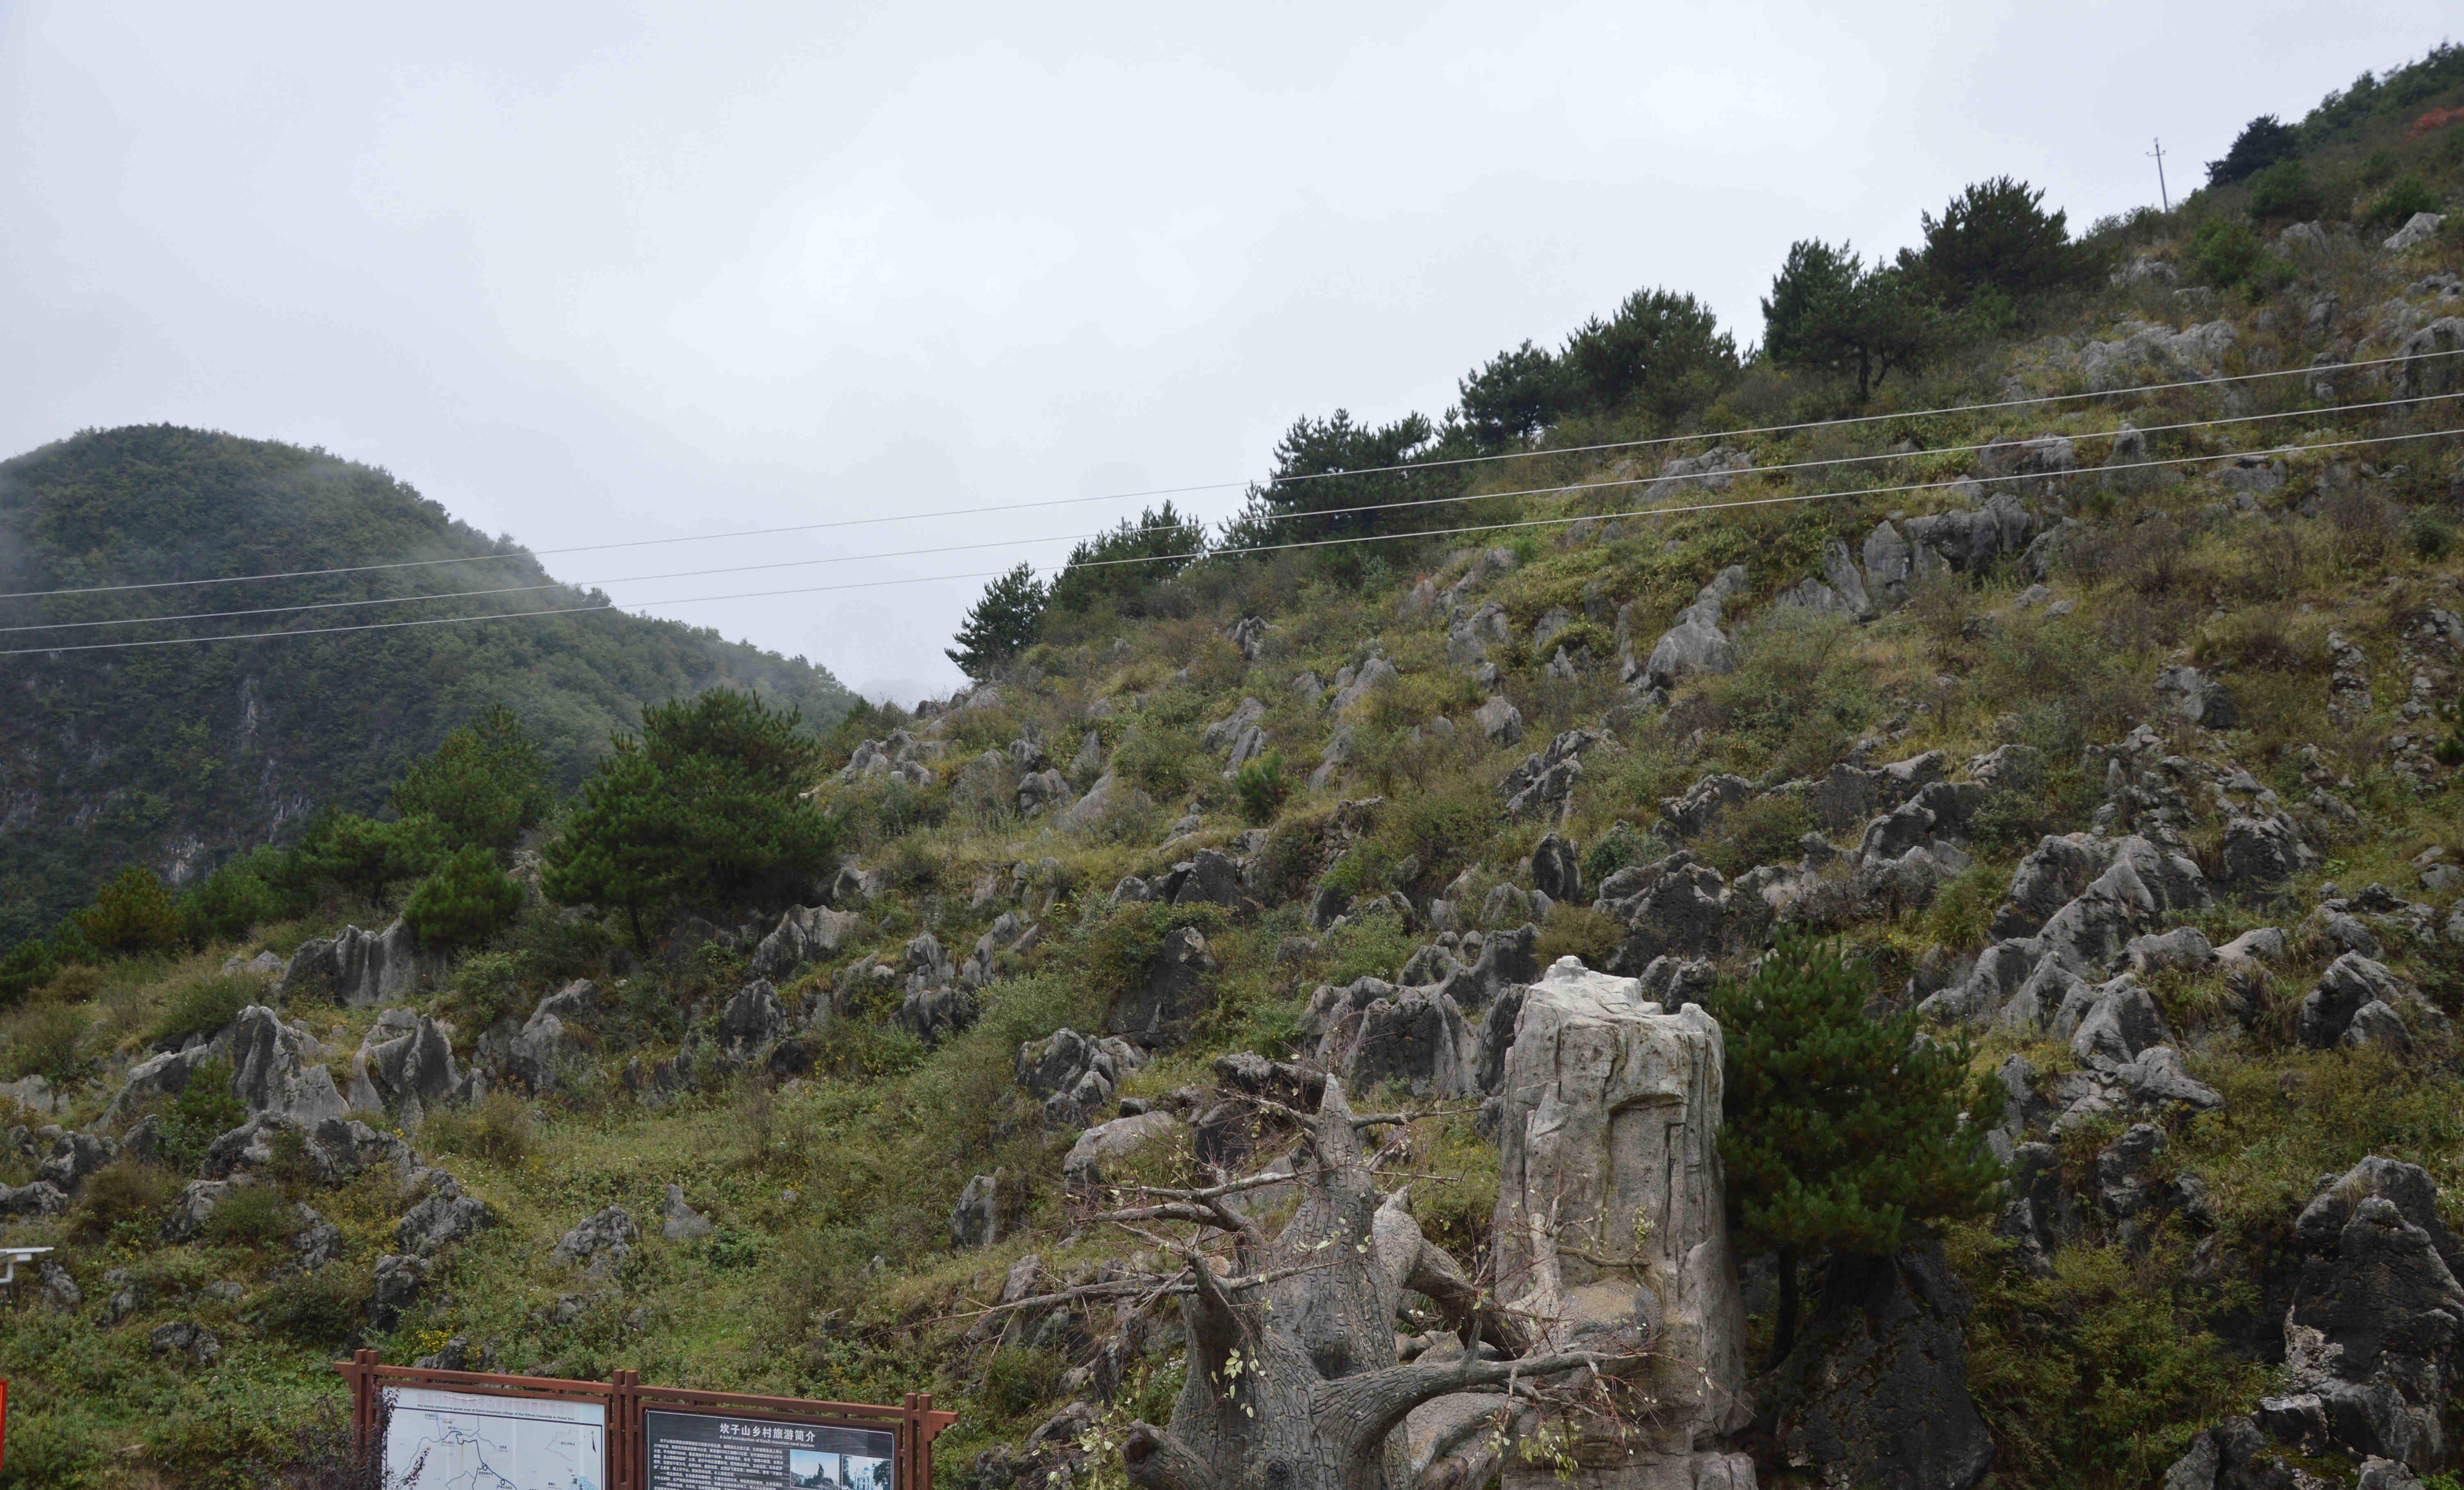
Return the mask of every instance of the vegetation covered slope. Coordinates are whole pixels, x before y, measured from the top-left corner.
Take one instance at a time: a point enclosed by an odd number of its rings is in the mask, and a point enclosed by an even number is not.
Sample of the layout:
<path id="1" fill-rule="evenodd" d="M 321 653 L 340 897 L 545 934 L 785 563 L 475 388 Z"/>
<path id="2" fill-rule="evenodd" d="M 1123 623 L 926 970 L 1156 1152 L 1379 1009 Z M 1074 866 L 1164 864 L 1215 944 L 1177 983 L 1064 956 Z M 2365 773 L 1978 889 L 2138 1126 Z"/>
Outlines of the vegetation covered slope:
<path id="1" fill-rule="evenodd" d="M 495 1090 L 435 1100 L 422 1124 L 372 1090 L 371 1134 L 398 1131 L 494 1219 L 432 1250 L 417 1290 L 378 1283 L 422 1197 L 389 1163 L 331 1174 L 274 1143 L 241 1202 L 184 1227 L 181 1194 L 246 1108 L 214 1080 L 105 1112 L 137 1063 L 263 1002 L 344 1072 L 380 1014 L 243 972 L 247 959 L 393 912 L 335 887 L 296 920 L 57 972 L 8 1016 L 5 1074 L 45 1076 L 66 1109 L 26 1119 L 125 1137 L 150 1107 L 156 1143 L 81 1176 L 68 1210 L 13 1220 L 9 1239 L 58 1245 L 61 1281 L 22 1287 L 0 1319 L 0 1366 L 12 1379 L 11 1483 L 252 1484 L 302 1456 L 294 1432 L 335 1395 L 324 1360 L 355 1341 L 412 1358 L 881 1401 L 925 1386 L 963 1414 L 936 1460 L 947 1490 L 1113 1473 L 1044 1443 L 1023 1458 L 999 1452 L 1080 1400 L 1092 1430 L 1168 1413 L 1181 1364 L 1171 1309 L 1057 1308 L 1011 1325 L 979 1312 L 1008 1282 L 1093 1282 L 1133 1243 L 1088 1226 L 1062 1171 L 1075 1135 L 1132 1104 L 1196 1116 L 1228 1088 L 1216 1057 L 1328 1058 L 1309 1008 L 1318 991 L 1444 965 L 1422 947 L 1538 918 L 1536 955 L 1626 965 L 1656 946 L 1708 961 L 1726 997 L 1781 927 L 1831 933 L 1868 962 L 1877 1013 L 1922 1015 L 2048 1167 L 2022 1180 L 2072 1219 L 2041 1236 L 1957 1211 L 1926 1220 L 1970 1295 L 1965 1381 L 1989 1430 L 1997 1486 L 2153 1484 L 2201 1429 L 2287 1386 L 2281 1330 L 2295 1218 L 2329 1175 L 2373 1153 L 2424 1167 L 2452 1225 L 2464 1196 L 2463 951 L 2451 931 L 2464 836 L 2452 713 L 2464 672 L 2457 421 L 2447 403 L 2348 407 L 2455 391 L 2436 327 L 2464 305 L 2455 235 L 2387 250 L 2384 199 L 2454 201 L 2464 133 L 2416 119 L 2463 102 L 2451 80 L 2287 155 L 2317 195 L 2287 218 L 2242 178 L 2057 245 L 2059 274 L 1941 280 L 1958 254 L 1843 267 L 1841 253 L 1793 252 L 1795 361 L 1720 348 L 1671 299 L 1646 296 L 1581 337 L 1677 358 L 1673 382 L 1560 383 L 1559 352 L 1508 354 L 1533 413 L 1364 430 L 1345 417 L 1296 427 L 1281 483 L 1205 558 L 1127 527 L 1118 543 L 1171 558 L 1159 581 L 1086 566 L 1056 599 L 1026 577 L 972 620 L 963 646 L 988 685 L 919 714 L 863 709 L 831 731 L 810 789 L 847 863 L 788 917 L 758 899 L 636 928 L 620 909 L 527 899 L 512 922 L 406 998 Z M 2036 895 L 2045 838 L 2161 842 L 2193 867 L 2134 931 L 2286 934 L 2255 966 L 2141 949 L 2136 975 L 2201 1100 L 2063 1113 L 2100 1068 L 2043 1023 L 1971 1019 L 1953 998 Z M 1475 1263 L 1497 1190 L 1495 1148 L 1459 1109 L 1408 1126 L 1422 1230 Z M 1160 986 L 1177 1025 L 1085 1108 L 1027 1088 L 1021 1047 L 1068 1031 L 1155 1033 Z M 2403 1039 L 2305 1040 L 2307 996 L 2349 954 L 2397 979 Z M 1947 817 L 1919 821 L 1824 790 L 1938 751 Z M 554 1248 L 610 1205 L 642 1229 L 595 1277 Z M 1606 891 L 1675 874 L 1717 912 L 1661 924 Z M 1572 844 L 1586 887 L 1542 911 L 1535 851 L 1551 831 Z M 1196 1136 L 1181 1123 L 1111 1177 L 1197 1173 Z M 1483 498 L 1369 527 L 1340 492 Z M 1230 889 L 1140 899 L 1209 849 L 1243 866 Z M 1727 445 L 1582 453 L 1597 440 L 1785 424 Z M 1286 515 L 1376 545 L 1260 554 Z M 1439 449 L 1530 458 L 1359 475 Z M 58 1143 L 28 1133 L 0 1177 L 28 1185 Z M 2110 1160 L 2131 1121 L 2163 1141 L 2137 1171 Z M 2301 845 L 2257 865 L 2240 819 Z M 1881 378 L 1855 352 L 1886 333 L 1901 349 Z M 2030 228 L 2004 188 L 1965 197 Z M 2302 1472 L 2348 1481 L 2355 1464 L 2326 1455 Z"/>
<path id="2" fill-rule="evenodd" d="M 319 806 L 372 812 L 396 776 L 453 727 L 497 702 L 516 709 L 569 787 L 645 704 L 720 684 L 742 688 L 826 721 L 847 707 L 848 695 L 825 669 L 724 640 L 711 630 L 612 612 L 115 651 L 38 653 L 0 659 L 11 704 L 0 712 L 0 947 L 46 930 L 121 865 L 134 861 L 184 884 L 243 849 L 294 834 Z M 210 585 L 0 602 L 0 624 L 19 625 L 532 586 L 524 592 L 451 603 L 390 604 L 226 621 L 10 633 L 10 649 L 231 630 L 293 630 L 451 614 L 594 605 L 600 597 L 559 585 L 520 549 L 473 531 L 384 471 L 294 447 L 167 426 L 87 432 L 0 464 L 0 591 L 40 591 L 487 556 L 492 561 L 312 577 L 268 584 Z"/>

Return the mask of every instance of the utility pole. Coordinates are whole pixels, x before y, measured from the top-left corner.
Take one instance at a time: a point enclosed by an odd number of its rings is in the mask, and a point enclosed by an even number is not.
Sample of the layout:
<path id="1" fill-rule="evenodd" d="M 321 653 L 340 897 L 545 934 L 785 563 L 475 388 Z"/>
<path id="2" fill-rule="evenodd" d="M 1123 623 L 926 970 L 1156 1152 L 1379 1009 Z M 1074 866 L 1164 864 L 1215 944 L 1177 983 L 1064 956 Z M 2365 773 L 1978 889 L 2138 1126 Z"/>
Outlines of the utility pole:
<path id="1" fill-rule="evenodd" d="M 2160 181 L 2160 200 L 2166 212 L 2169 214 L 2169 194 L 2166 185 L 2163 164 L 2164 152 L 2161 145 L 2161 138 L 2153 142 L 2155 148 L 2148 152 L 2156 161 Z"/>

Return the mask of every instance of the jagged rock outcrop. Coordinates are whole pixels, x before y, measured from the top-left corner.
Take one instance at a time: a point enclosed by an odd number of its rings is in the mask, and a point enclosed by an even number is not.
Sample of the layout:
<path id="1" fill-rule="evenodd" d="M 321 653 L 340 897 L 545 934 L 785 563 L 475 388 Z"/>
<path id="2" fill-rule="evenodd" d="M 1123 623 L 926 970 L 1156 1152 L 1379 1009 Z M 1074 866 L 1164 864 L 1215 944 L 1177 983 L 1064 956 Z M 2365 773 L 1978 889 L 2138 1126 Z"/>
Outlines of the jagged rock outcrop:
<path id="1" fill-rule="evenodd" d="M 1532 753 L 1507 777 L 1500 786 L 1507 817 L 1519 818 L 1564 812 L 1582 773 L 1581 754 L 1600 742 L 1602 736 L 1592 731 L 1577 729 L 1560 733 L 1544 751 Z"/>
<path id="2" fill-rule="evenodd" d="M 323 1045 L 305 1030 L 283 1023 L 270 1008 L 251 1004 L 211 1040 L 186 1049 L 161 1053 L 133 1067 L 103 1118 L 105 1126 L 120 1127 L 131 1120 L 141 1103 L 180 1093 L 194 1071 L 213 1061 L 227 1061 L 233 1066 L 231 1093 L 244 1103 L 252 1119 L 271 1111 L 306 1127 L 343 1115 L 348 1108 L 326 1065 Z"/>
<path id="3" fill-rule="evenodd" d="M 1676 683 L 1690 675 L 1727 673 L 1735 668 L 1734 645 L 1721 628 L 1725 604 L 1747 588 L 1748 574 L 1743 565 L 1730 565 L 1699 591 L 1694 602 L 1680 613 L 1669 629 L 1660 637 L 1640 666 L 1627 662 L 1626 680 L 1630 687 L 1663 696 Z"/>
<path id="4" fill-rule="evenodd" d="M 1581 899 L 1582 878 L 1580 863 L 1573 844 L 1553 832 L 1544 836 L 1533 851 L 1530 862 L 1533 887 L 1557 901 L 1577 902 Z"/>
<path id="5" fill-rule="evenodd" d="M 715 1229 L 714 1223 L 690 1204 L 680 1185 L 671 1183 L 666 1187 L 662 1204 L 662 1237 L 671 1243 L 693 1240 L 711 1235 Z"/>
<path id="6" fill-rule="evenodd" d="M 1169 1110 L 1155 1109 L 1110 1120 L 1083 1131 L 1063 1159 L 1064 1179 L 1079 1184 L 1099 1183 L 1105 1176 L 1105 1166 L 1133 1155 L 1152 1144 L 1171 1142 L 1184 1128 L 1179 1119 Z"/>
<path id="7" fill-rule="evenodd" d="M 622 1206 L 611 1205 L 580 1222 L 562 1236 L 550 1254 L 555 1262 L 583 1269 L 584 1276 L 595 1282 L 605 1282 L 616 1273 L 641 1239 L 638 1224 Z"/>
<path id="8" fill-rule="evenodd" d="M 759 943 L 751 962 L 751 970 L 758 977 L 781 981 L 803 964 L 832 957 L 846 939 L 861 927 L 861 917 L 850 911 L 799 906 L 783 912 L 774 930 Z"/>
<path id="9" fill-rule="evenodd" d="M 396 1227 L 395 1243 L 400 1252 L 424 1257 L 446 1245 L 467 1238 L 495 1224 L 497 1216 L 494 1209 L 478 1197 L 465 1194 L 451 1176 L 436 1172 L 429 1194 L 401 1218 Z"/>
<path id="10" fill-rule="evenodd" d="M 74 1194 L 87 1177 L 118 1157 L 119 1146 L 109 1137 L 74 1131 L 61 1131 L 53 1139 L 50 1150 L 37 1167 L 37 1181 L 50 1183 L 65 1194 Z"/>
<path id="11" fill-rule="evenodd" d="M 1367 977 L 1343 990 L 1322 987 L 1304 1019 L 1305 1027 L 1322 1030 L 1316 1060 L 1323 1068 L 1342 1076 L 1352 1088 L 1366 1093 L 1389 1084 L 1408 1087 L 1415 1096 L 1460 1097 L 1477 1091 L 1478 1041 L 1456 1000 L 1437 988 L 1399 989 Z"/>
<path id="12" fill-rule="evenodd" d="M 1214 1004 L 1213 977 L 1218 966 L 1201 932 L 1184 926 L 1168 933 L 1136 988 L 1115 997 L 1108 1015 L 1107 1031 L 1149 1048 L 1178 1043 L 1186 1036 L 1190 1023 Z"/>
<path id="13" fill-rule="evenodd" d="M 1106 771 L 1079 800 L 1052 815 L 1053 827 L 1066 832 L 1095 832 L 1155 811 L 1153 798 L 1113 772 Z"/>
<path id="14" fill-rule="evenodd" d="M 1500 1087 L 1501 1189 L 1490 1238 L 1503 1298 L 1529 1314 L 1548 1344 L 1653 1352 L 1636 1370 L 1658 1411 L 1621 1453 L 1577 1457 L 1616 1468 L 1575 1470 L 1576 1483 L 1644 1487 L 1750 1484 L 1751 1464 L 1709 1445 L 1746 1424 L 1743 1304 L 1729 1254 L 1716 1142 L 1721 1120 L 1723 1052 L 1719 1026 L 1696 1005 L 1669 1014 L 1642 998 L 1636 980 L 1594 973 L 1564 957 L 1527 990 Z M 1511 1490 L 1550 1483 L 1549 1469 L 1508 1462 L 1504 1480 Z M 1640 1268 L 1593 1260 L 1632 1256 Z"/>
<path id="15" fill-rule="evenodd" d="M 1607 964 L 1610 972 L 1629 975 L 1639 974 L 1662 955 L 1700 957 L 1720 952 L 1731 894 L 1722 876 L 1689 850 L 1682 850 L 1660 861 L 1620 869 L 1600 884 L 1595 909 L 1625 924 L 1629 933 Z"/>
<path id="16" fill-rule="evenodd" d="M 284 997 L 321 997 L 354 1008 L 399 1001 L 420 992 L 425 972 L 415 937 L 405 921 L 397 919 L 381 931 L 372 932 L 348 925 L 334 937 L 304 941 L 287 965 L 276 986 Z"/>
<path id="17" fill-rule="evenodd" d="M 2443 1017 L 2409 984 L 2398 978 L 2382 963 L 2358 952 L 2346 952 L 2334 960 L 2302 1002 L 2296 1033 L 2301 1043 L 2319 1049 L 2343 1041 L 2354 1044 L 2389 1042 L 2391 1025 L 2393 1041 L 2401 1041 L 2414 1023 L 2443 1022 Z"/>
<path id="18" fill-rule="evenodd" d="M 415 1254 L 394 1254 L 379 1257 L 374 1266 L 374 1284 L 367 1307 L 371 1324 L 378 1329 L 393 1329 L 399 1323 L 401 1313 L 414 1305 L 426 1283 L 429 1268 L 425 1259 Z"/>
<path id="19" fill-rule="evenodd" d="M 1378 686 L 1400 677 L 1400 671 L 1385 656 L 1373 652 L 1355 669 L 1349 668 L 1339 670 L 1332 684 L 1329 707 L 1338 719 L 1348 714 Z"/>
<path id="20" fill-rule="evenodd" d="M 1703 835 L 1724 810 L 1743 804 L 1755 795 L 1755 783 L 1733 774 L 1713 774 L 1700 778 L 1683 796 L 1661 800 L 1662 832 L 1681 842 Z M 1575 897 L 1566 895 L 1555 898 L 1568 899 Z"/>
<path id="21" fill-rule="evenodd" d="M 557 1084 L 561 1066 L 571 1060 L 583 1059 L 590 1048 L 589 1022 L 603 1008 L 600 991 L 592 980 L 577 979 L 539 1000 L 527 1019 L 517 1029 L 508 1019 L 479 1036 L 474 1056 L 478 1065 L 497 1071 L 533 1093 L 545 1092 Z"/>
<path id="22" fill-rule="evenodd" d="M 364 1037 L 353 1058 L 349 1100 L 353 1109 L 390 1112 L 407 1129 L 419 1128 L 429 1109 L 461 1094 L 465 1082 L 455 1063 L 448 1030 L 425 1015 L 398 1008 L 385 1010 Z"/>
<path id="23" fill-rule="evenodd" d="M 968 1180 L 955 1205 L 948 1223 L 953 1245 L 960 1250 L 981 1249 L 998 1241 L 1001 1235 L 1001 1178 L 998 1172 L 993 1174 L 976 1174 Z"/>
<path id="24" fill-rule="evenodd" d="M 2364 1464 L 2363 1481 L 2393 1484 L 2399 1464 L 2421 1470 L 2446 1463 L 2453 1453 L 2443 1413 L 2455 1383 L 2459 1336 L 2464 1334 L 2464 1290 L 2455 1278 L 2460 1245 L 2438 1214 L 2436 1187 L 2417 1166 L 2370 1155 L 2342 1176 L 2330 1176 L 2295 1222 L 2294 1234 L 2304 1254 L 2291 1306 L 2282 1318 L 2287 1391 L 2262 1400 L 2255 1413 L 2207 1429 L 2167 1474 L 2167 1490 L 2231 1490 L 2287 1482 L 2260 1457 L 2271 1444 L 2304 1457 L 2340 1457 Z"/>
<path id="25" fill-rule="evenodd" d="M 959 984 L 971 989 L 980 989 L 991 983 L 998 975 L 1000 958 L 1004 954 L 1022 953 L 1033 947 L 1041 936 L 1040 923 L 1025 922 L 1014 911 L 1003 911 L 989 929 L 979 937 L 966 960 L 960 965 L 956 975 Z"/>
<path id="26" fill-rule="evenodd" d="M 1768 1380 L 1756 1432 L 1780 1462 L 1820 1483 L 1877 1487 L 1881 1490 L 1965 1490 L 1981 1480 L 1992 1458 L 1992 1441 L 1967 1389 L 1962 1326 L 1972 1305 L 1934 1243 L 1924 1243 L 1889 1259 L 1836 1255 L 1823 1268 L 1816 1306 L 1790 1355 Z"/>
<path id="27" fill-rule="evenodd" d="M 1046 1125 L 1061 1128 L 1089 1127 L 1114 1102 L 1125 1077 L 1145 1063 L 1145 1056 L 1133 1045 L 1116 1037 L 1090 1039 L 1066 1027 L 1044 1040 L 1022 1043 L 1017 1060 L 1017 1082 L 1040 1104 Z"/>
<path id="28" fill-rule="evenodd" d="M 1682 497 L 1687 493 L 1701 491 L 1727 492 L 1733 482 L 1734 473 L 1754 469 L 1750 455 L 1723 441 L 1700 455 L 1668 459 L 1663 465 L 1660 476 L 1643 488 L 1643 501 L 1654 504 Z"/>
<path id="29" fill-rule="evenodd" d="M 758 979 L 739 988 L 721 1012 L 716 1033 L 718 1048 L 730 1061 L 749 1064 L 783 1030 L 788 1017 L 771 983 Z"/>

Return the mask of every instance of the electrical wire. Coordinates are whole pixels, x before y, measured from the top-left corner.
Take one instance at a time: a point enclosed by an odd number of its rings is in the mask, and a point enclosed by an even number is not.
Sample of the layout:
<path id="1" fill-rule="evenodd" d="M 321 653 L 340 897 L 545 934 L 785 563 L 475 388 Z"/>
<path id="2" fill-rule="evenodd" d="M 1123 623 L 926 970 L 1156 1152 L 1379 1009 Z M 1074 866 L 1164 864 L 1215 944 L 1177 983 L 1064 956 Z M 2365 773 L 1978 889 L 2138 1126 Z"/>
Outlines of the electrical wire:
<path id="1" fill-rule="evenodd" d="M 1320 480 L 1431 470 L 1466 465 L 1628 449 L 1899 420 L 1905 421 L 2099 398 L 2116 398 L 2296 376 L 2343 374 L 2395 363 L 2464 355 L 2462 348 L 2319 366 L 2315 365 L 2079 393 L 2036 395 L 2017 399 L 1664 436 L 1272 477 L 1265 484 L 1270 488 Z M 1229 481 L 922 513 L 891 514 L 821 522 L 430 559 L 23 592 L 0 592 L 0 601 L 315 578 L 665 545 L 804 533 L 902 521 L 917 521 L 1241 489 L 1255 483 Z"/>
<path id="2" fill-rule="evenodd" d="M 1949 489 L 1970 477 L 1899 487 L 1790 494 L 1719 502 L 1649 507 L 1621 512 L 1468 525 L 1454 528 L 1304 540 L 1213 550 L 1206 557 L 1228 557 L 1569 525 L 1582 520 L 1606 521 L 1801 503 L 1843 496 L 1868 496 L 1902 492 Z M 330 626 L 0 650 L 0 657 L 36 655 L 314 636 L 605 611 L 631 612 L 612 603 L 596 604 Z M 835 592 L 917 583 L 948 582 L 999 577 L 1001 570 L 677 598 L 631 603 L 637 608 Z M 2440 429 L 2323 442 L 2302 448 L 2311 450 L 2374 446 L 2464 434 L 2464 429 Z M 2244 451 L 2149 460 L 2100 468 L 2099 474 L 2237 459 Z M 1089 562 L 1089 568 L 1156 562 L 1182 556 L 1142 556 Z M 2000 479 L 2042 482 L 2046 474 Z"/>
<path id="3" fill-rule="evenodd" d="M 237 618 L 561 590 L 584 590 L 608 585 L 969 552 L 1047 542 L 1083 541 L 1107 536 L 1101 533 L 1054 535 L 966 544 L 631 576 L 400 596 L 330 601 L 230 610 L 0 625 L 0 635 L 73 629 Z M 1618 487 L 1702 479 L 1702 476 L 1656 476 L 1631 477 L 1274 515 L 1263 520 L 1270 522 L 1338 516 L 1535 495 L 1569 495 Z M 2463 391 L 2326 407 L 2230 416 L 2082 433 L 2062 437 L 2071 440 L 2114 439 L 2128 431 L 2144 435 L 2285 418 L 2315 417 L 2415 405 L 2464 398 Z M 1701 474 L 1705 476 L 1765 475 L 1862 462 L 1913 458 L 1884 451 Z M 1930 455 L 1971 453 L 2012 442 L 1941 447 L 1916 453 Z M 1920 486 L 1862 488 L 1817 493 L 1815 497 L 1925 489 Z M 1206 522 L 1186 522 L 1141 529 L 1142 534 L 1204 530 Z"/>

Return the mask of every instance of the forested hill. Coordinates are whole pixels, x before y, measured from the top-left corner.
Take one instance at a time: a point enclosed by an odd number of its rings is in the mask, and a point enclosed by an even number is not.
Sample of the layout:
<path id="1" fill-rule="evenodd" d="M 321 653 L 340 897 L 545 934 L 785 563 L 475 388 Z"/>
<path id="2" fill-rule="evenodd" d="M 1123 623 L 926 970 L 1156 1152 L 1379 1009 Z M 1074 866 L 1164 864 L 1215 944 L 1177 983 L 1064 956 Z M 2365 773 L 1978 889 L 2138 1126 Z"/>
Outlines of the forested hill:
<path id="1" fill-rule="evenodd" d="M 825 668 L 725 640 L 714 631 L 612 611 L 356 633 L 0 659 L 9 703 L 0 709 L 0 947 L 51 925 L 122 864 L 143 864 L 181 883 L 240 849 L 290 832 L 320 805 L 376 810 L 388 784 L 454 726 L 497 702 L 514 709 L 569 786 L 646 704 L 721 684 L 748 689 L 822 725 L 843 713 L 851 697 Z M 158 425 L 86 432 L 0 464 L 0 591 L 16 592 L 489 555 L 491 561 L 239 585 L 0 602 L 0 626 L 550 583 L 537 560 L 469 527 L 384 471 L 283 444 Z M 589 593 L 560 587 L 482 600 L 340 609 L 223 624 L 253 631 L 592 603 Z M 161 637 L 197 630 L 187 623 L 39 633 L 68 643 Z"/>

